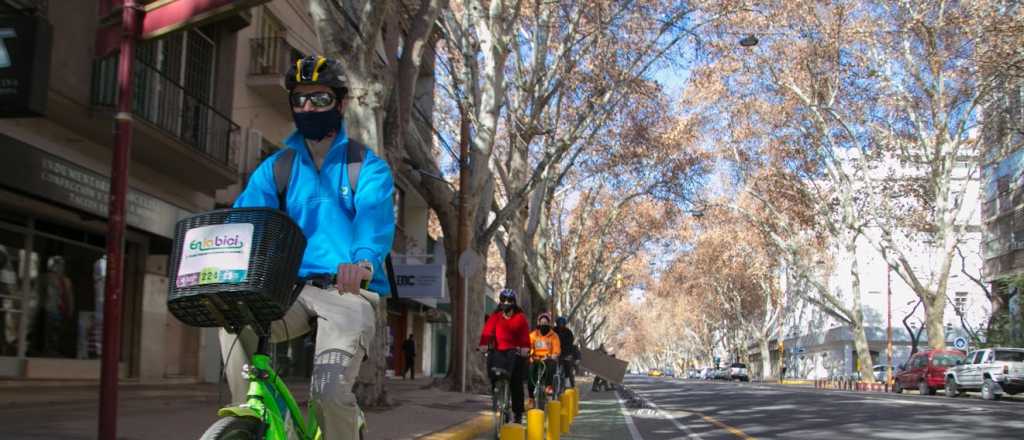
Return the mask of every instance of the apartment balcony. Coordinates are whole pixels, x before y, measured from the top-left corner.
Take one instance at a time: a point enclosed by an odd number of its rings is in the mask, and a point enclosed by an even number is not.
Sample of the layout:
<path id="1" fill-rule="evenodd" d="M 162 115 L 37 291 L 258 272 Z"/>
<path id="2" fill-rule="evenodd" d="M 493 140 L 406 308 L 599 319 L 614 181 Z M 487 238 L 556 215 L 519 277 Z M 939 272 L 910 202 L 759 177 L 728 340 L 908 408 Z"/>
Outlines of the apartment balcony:
<path id="1" fill-rule="evenodd" d="M 236 144 L 240 134 L 240 127 L 227 116 L 155 68 L 137 60 L 135 64 L 134 77 L 133 113 L 135 117 L 132 156 L 134 160 L 173 176 L 181 176 L 183 182 L 199 190 L 211 192 L 238 182 L 239 176 Z M 117 58 L 113 57 L 97 61 L 94 66 L 91 102 L 95 109 L 113 115 L 117 100 L 116 74 Z"/>
<path id="2" fill-rule="evenodd" d="M 284 75 L 295 60 L 304 55 L 296 49 L 282 37 L 262 37 L 250 39 L 250 60 L 247 79 L 247 85 L 258 95 L 273 102 L 284 102 Z M 287 106 L 282 105 L 278 107 L 287 111 Z"/>

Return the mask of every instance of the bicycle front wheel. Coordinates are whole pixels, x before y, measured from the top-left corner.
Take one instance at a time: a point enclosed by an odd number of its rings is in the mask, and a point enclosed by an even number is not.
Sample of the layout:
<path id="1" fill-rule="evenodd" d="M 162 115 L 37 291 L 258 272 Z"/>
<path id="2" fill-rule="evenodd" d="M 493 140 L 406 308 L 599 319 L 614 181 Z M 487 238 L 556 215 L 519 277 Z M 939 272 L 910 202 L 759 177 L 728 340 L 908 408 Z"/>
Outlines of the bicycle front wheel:
<path id="1" fill-rule="evenodd" d="M 510 412 L 510 395 L 509 384 L 507 380 L 499 380 L 494 387 L 493 400 L 494 398 L 494 429 L 493 436 L 494 440 L 499 440 L 502 425 L 509 422 Z"/>
<path id="2" fill-rule="evenodd" d="M 241 417 L 233 416 L 222 418 L 210 426 L 202 436 L 200 440 L 262 440 L 259 438 L 262 421 L 251 417 Z"/>

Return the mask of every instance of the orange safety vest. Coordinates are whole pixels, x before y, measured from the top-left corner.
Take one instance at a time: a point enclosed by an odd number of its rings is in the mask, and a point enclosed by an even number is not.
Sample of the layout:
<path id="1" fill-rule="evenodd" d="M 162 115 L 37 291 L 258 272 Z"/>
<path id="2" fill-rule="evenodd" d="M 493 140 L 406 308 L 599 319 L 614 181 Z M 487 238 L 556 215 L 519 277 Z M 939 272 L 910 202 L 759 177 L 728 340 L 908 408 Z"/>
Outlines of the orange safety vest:
<path id="1" fill-rule="evenodd" d="M 535 329 L 530 333 L 531 353 L 531 359 L 537 360 L 549 356 L 559 357 L 561 351 L 560 346 L 560 341 L 556 333 L 553 329 L 545 336 L 540 334 L 540 330 Z"/>

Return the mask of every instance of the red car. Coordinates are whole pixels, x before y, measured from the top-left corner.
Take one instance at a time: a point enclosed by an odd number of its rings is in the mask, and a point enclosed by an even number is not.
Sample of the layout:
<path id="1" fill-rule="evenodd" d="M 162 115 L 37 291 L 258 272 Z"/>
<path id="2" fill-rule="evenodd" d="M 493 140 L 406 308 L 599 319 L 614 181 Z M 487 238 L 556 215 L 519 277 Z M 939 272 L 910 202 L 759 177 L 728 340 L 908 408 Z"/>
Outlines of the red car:
<path id="1" fill-rule="evenodd" d="M 945 373 L 947 368 L 954 366 L 965 359 L 965 354 L 957 350 L 926 350 L 914 354 L 908 362 L 900 367 L 900 371 L 896 374 L 893 392 L 900 393 L 905 389 L 917 388 L 922 395 L 935 395 L 938 388 L 945 388 Z"/>

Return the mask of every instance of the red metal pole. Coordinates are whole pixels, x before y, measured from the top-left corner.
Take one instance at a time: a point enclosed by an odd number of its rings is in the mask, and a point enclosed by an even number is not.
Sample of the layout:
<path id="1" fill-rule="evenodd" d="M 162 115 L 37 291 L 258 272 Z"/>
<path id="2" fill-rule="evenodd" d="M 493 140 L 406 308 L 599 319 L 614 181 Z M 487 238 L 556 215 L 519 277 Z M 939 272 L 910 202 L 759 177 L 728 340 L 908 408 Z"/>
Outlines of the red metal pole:
<path id="1" fill-rule="evenodd" d="M 107 271 L 105 291 L 99 420 L 98 435 L 100 440 L 116 440 L 117 422 L 118 382 L 121 334 L 121 309 L 123 285 L 125 214 L 128 170 L 132 138 L 133 66 L 138 7 L 135 0 L 124 0 L 122 14 L 122 32 L 117 76 L 119 96 L 115 118 L 115 144 L 110 184 L 107 243 Z"/>

